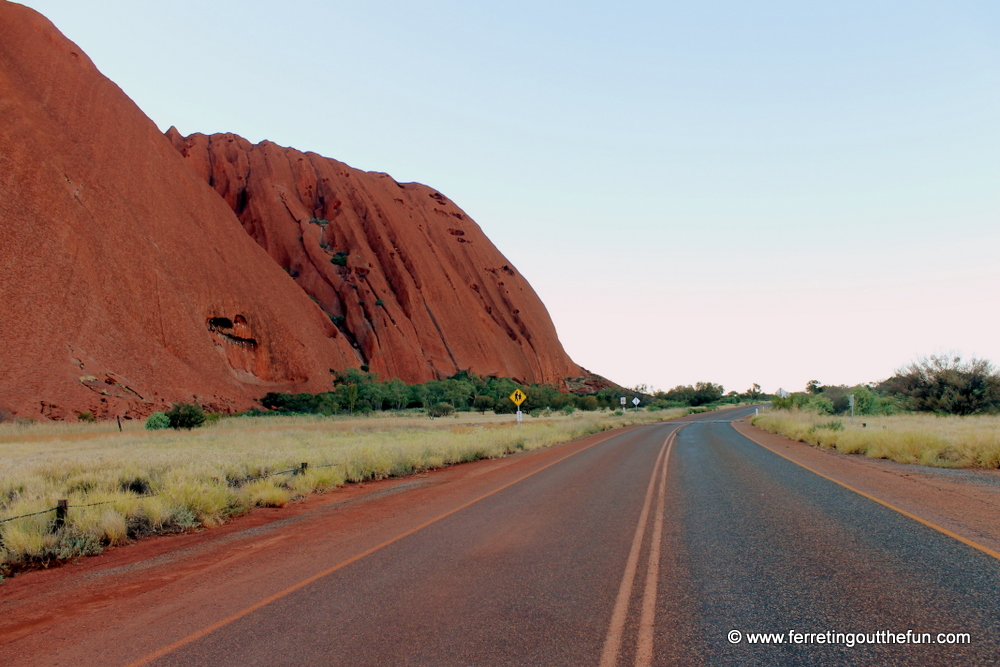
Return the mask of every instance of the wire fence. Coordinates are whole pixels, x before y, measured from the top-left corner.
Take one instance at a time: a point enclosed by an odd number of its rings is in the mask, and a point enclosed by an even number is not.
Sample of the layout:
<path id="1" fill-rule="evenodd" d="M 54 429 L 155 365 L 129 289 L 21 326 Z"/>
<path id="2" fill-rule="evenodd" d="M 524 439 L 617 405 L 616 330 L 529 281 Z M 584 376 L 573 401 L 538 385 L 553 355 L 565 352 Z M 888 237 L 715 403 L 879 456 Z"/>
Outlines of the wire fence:
<path id="1" fill-rule="evenodd" d="M 56 513 L 54 527 L 58 528 L 64 525 L 68 509 L 83 508 L 116 503 L 126 500 L 159 496 L 162 492 L 152 492 L 117 499 L 77 505 L 69 505 L 67 499 L 60 499 L 56 507 L 17 516 L 0 519 L 0 524 L 52 512 Z M 231 488 L 237 488 L 253 481 L 290 473 L 294 475 L 305 474 L 310 467 L 308 462 L 302 462 L 299 467 L 239 479 L 227 480 L 227 485 Z M 314 466 L 311 469 L 319 469 L 343 466 L 343 464 L 336 463 L 324 465 Z"/>

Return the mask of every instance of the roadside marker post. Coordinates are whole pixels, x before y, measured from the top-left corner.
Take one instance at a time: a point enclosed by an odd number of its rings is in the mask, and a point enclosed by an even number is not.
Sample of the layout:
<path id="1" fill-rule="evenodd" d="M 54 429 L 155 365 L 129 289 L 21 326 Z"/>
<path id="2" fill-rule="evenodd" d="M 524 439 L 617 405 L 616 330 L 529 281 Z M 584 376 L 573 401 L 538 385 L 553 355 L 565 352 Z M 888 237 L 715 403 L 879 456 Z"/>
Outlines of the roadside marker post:
<path id="1" fill-rule="evenodd" d="M 632 398 L 632 402 L 636 409 L 637 409 L 640 403 L 640 399 L 637 397 Z"/>
<path id="2" fill-rule="evenodd" d="M 622 407 L 623 412 L 627 412 L 627 401 L 626 397 L 622 396 L 621 398 L 620 396 L 620 403 Z"/>
<path id="3" fill-rule="evenodd" d="M 855 415 L 855 398 L 854 394 L 850 394 L 848 398 L 849 398 L 849 403 L 851 410 L 851 419 L 853 423 Z"/>
<path id="4" fill-rule="evenodd" d="M 519 389 L 516 389 L 508 398 L 517 406 L 516 419 L 519 426 L 522 420 L 522 412 L 520 408 L 521 404 L 526 400 L 527 396 Z"/>

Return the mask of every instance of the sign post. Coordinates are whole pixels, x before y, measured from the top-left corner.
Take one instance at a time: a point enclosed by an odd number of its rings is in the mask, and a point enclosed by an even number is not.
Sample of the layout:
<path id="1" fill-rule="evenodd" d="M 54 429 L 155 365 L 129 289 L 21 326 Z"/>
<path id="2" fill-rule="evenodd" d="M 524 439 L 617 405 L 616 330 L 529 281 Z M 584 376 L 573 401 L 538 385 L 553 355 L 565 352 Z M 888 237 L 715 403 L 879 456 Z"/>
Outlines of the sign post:
<path id="1" fill-rule="evenodd" d="M 853 423 L 855 413 L 855 398 L 854 394 L 850 394 L 848 398 L 849 398 L 849 403 L 851 410 L 851 419 Z"/>
<path id="2" fill-rule="evenodd" d="M 520 407 L 527 397 L 520 389 L 516 389 L 508 398 L 517 406 L 516 419 L 519 426 L 522 419 L 522 413 Z"/>
<path id="3" fill-rule="evenodd" d="M 622 407 L 623 412 L 627 411 L 627 401 L 626 397 L 622 396 L 621 398 L 620 396 L 620 403 Z"/>
<path id="4" fill-rule="evenodd" d="M 637 409 L 640 403 L 640 399 L 638 397 L 634 397 L 632 400 L 633 406 Z"/>

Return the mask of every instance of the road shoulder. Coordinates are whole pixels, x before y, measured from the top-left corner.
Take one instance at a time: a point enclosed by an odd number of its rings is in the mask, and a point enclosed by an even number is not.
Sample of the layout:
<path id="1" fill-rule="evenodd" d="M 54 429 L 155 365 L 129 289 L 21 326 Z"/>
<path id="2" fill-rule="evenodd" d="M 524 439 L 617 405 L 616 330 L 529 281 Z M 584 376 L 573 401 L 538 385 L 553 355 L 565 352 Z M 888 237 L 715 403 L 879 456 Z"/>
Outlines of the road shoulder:
<path id="1" fill-rule="evenodd" d="M 733 422 L 734 428 L 744 436 L 775 453 L 914 515 L 996 552 L 1000 552 L 1000 471 L 971 469 L 949 469 L 907 464 L 826 450 L 770 433 L 750 425 L 748 419 Z"/>

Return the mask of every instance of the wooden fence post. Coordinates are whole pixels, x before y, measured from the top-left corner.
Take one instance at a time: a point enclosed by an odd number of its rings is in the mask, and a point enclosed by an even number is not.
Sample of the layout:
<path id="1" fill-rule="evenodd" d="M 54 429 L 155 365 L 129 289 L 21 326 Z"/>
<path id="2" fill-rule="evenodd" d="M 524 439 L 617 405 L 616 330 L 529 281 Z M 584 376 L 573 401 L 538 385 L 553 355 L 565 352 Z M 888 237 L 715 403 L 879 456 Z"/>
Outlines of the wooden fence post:
<path id="1" fill-rule="evenodd" d="M 68 508 L 68 499 L 57 499 L 56 516 L 54 526 L 54 530 L 58 530 L 64 527 Z"/>

